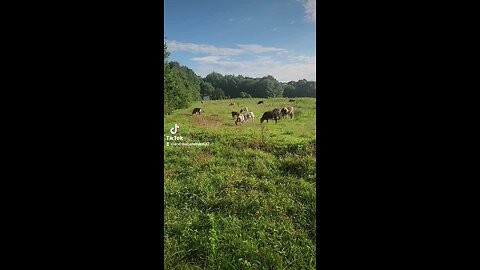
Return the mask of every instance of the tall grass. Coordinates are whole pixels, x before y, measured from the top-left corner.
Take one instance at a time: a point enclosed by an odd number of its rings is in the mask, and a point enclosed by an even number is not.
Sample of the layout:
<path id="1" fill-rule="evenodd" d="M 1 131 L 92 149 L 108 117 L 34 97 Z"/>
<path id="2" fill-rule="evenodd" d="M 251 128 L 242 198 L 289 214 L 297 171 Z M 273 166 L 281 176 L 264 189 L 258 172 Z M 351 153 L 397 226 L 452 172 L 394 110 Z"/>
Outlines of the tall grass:
<path id="1" fill-rule="evenodd" d="M 229 106 L 230 101 L 210 101 L 194 104 L 188 109 L 176 111 L 165 117 L 165 134 L 171 136 L 169 129 L 176 123 L 181 127 L 178 136 L 184 137 L 184 142 L 210 142 L 208 146 L 165 147 L 164 218 L 165 269 L 316 269 L 316 233 L 316 199 L 315 98 L 302 98 L 288 104 L 288 99 L 264 99 L 264 104 L 256 105 L 260 98 L 234 100 L 255 113 L 255 121 L 236 126 L 230 112 L 239 110 L 239 106 Z M 273 122 L 259 124 L 263 112 L 286 106 L 293 105 L 296 110 L 293 119 L 280 119 L 277 124 Z M 191 115 L 193 107 L 202 107 L 204 113 L 200 115 Z"/>

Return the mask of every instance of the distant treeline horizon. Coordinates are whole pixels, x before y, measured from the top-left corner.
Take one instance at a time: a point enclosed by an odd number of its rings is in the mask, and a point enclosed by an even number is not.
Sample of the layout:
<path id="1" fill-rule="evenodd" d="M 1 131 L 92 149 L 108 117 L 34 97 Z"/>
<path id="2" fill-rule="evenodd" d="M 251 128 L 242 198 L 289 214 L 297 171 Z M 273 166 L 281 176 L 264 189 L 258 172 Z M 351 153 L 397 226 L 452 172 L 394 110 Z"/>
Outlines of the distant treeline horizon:
<path id="1" fill-rule="evenodd" d="M 164 102 L 165 112 L 168 113 L 176 109 L 188 107 L 191 102 L 200 100 L 208 96 L 211 100 L 238 98 L 275 98 L 284 97 L 288 98 L 305 97 L 316 97 L 316 81 L 308 81 L 305 79 L 285 83 L 279 81 L 271 75 L 265 76 L 261 78 L 256 78 L 246 77 L 242 75 L 223 75 L 217 72 L 212 72 L 203 78 L 195 73 L 192 69 L 182 65 L 175 61 L 171 62 L 167 61 L 169 54 L 166 44 L 164 42 Z"/>

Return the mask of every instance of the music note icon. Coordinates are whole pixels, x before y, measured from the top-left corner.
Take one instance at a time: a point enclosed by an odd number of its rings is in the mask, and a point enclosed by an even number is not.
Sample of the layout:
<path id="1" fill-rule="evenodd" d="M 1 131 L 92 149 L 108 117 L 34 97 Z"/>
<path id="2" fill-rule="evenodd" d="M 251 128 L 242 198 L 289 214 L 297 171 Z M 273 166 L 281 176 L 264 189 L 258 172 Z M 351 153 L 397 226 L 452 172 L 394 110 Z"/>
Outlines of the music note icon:
<path id="1" fill-rule="evenodd" d="M 175 124 L 173 128 L 170 129 L 171 134 L 175 134 L 178 133 L 179 129 L 179 125 Z"/>

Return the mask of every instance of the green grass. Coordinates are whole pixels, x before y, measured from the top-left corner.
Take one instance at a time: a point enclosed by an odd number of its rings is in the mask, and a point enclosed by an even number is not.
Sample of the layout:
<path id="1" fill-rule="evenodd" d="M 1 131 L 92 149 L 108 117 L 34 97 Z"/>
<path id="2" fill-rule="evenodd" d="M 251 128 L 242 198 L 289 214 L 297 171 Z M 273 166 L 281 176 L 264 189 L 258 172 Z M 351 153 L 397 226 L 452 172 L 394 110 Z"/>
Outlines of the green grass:
<path id="1" fill-rule="evenodd" d="M 165 269 L 316 269 L 316 201 L 315 98 L 297 98 L 290 104 L 286 98 L 272 99 L 247 99 L 234 99 L 239 105 L 229 106 L 230 100 L 198 102 L 186 109 L 177 111 L 165 117 L 165 134 L 171 136 L 169 129 L 176 123 L 181 127 L 177 136 L 184 136 L 184 142 L 209 142 L 209 146 L 165 146 L 164 219 L 164 251 Z M 263 112 L 283 107 L 291 104 L 295 108 L 293 119 L 280 119 L 276 125 L 273 120 L 259 124 Z M 248 107 L 255 115 L 255 121 L 236 126 L 230 112 L 239 111 L 241 107 Z M 193 107 L 201 107 L 204 112 L 200 115 L 191 115 Z M 257 105 L 258 100 L 264 100 L 265 104 Z"/>

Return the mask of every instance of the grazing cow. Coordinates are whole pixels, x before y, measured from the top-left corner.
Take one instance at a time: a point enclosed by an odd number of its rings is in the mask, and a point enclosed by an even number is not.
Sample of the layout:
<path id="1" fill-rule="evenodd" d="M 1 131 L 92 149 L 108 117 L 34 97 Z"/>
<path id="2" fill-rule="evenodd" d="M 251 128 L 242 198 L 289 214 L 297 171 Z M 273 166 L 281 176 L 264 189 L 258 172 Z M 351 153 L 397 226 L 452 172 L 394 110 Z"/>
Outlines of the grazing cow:
<path id="1" fill-rule="evenodd" d="M 293 118 L 293 107 L 289 106 L 287 107 L 286 107 L 281 110 L 281 114 L 282 118 L 284 118 L 288 115 L 290 115 L 291 119 Z"/>
<path id="2" fill-rule="evenodd" d="M 278 109 L 274 109 L 276 110 L 265 112 L 260 120 L 262 124 L 263 122 L 263 121 L 267 120 L 267 124 L 269 119 L 274 119 L 276 124 L 278 119 L 279 121 L 280 117 L 280 111 Z"/>
<path id="3" fill-rule="evenodd" d="M 245 107 L 241 109 L 240 112 L 241 113 L 247 111 L 248 111 L 248 107 Z"/>
<path id="4" fill-rule="evenodd" d="M 251 119 L 253 120 L 251 121 L 253 121 L 255 117 L 253 112 L 248 112 L 245 116 L 246 120 Z"/>
<path id="5" fill-rule="evenodd" d="M 234 118 L 240 114 L 239 112 L 232 111 L 231 114 L 232 114 L 232 118 Z"/>
<path id="6" fill-rule="evenodd" d="M 287 115 L 290 115 L 291 119 L 293 118 L 294 108 L 292 106 L 288 106 L 286 107 L 287 111 Z"/>
<path id="7" fill-rule="evenodd" d="M 236 126 L 238 123 L 242 123 L 245 122 L 245 118 L 243 114 L 239 114 L 235 122 Z"/>
<path id="8" fill-rule="evenodd" d="M 233 106 L 236 104 L 233 102 L 232 102 L 228 105 Z"/>
<path id="9" fill-rule="evenodd" d="M 259 101 L 257 104 L 257 105 L 265 103 L 263 101 Z"/>
<path id="10" fill-rule="evenodd" d="M 295 102 L 295 100 L 294 99 L 290 99 L 289 102 Z"/>
<path id="11" fill-rule="evenodd" d="M 192 114 L 192 115 L 195 114 L 201 114 L 202 111 L 201 108 L 194 108 Z"/>
<path id="12" fill-rule="evenodd" d="M 205 104 L 203 103 L 205 102 L 201 101 L 202 104 Z"/>

